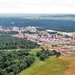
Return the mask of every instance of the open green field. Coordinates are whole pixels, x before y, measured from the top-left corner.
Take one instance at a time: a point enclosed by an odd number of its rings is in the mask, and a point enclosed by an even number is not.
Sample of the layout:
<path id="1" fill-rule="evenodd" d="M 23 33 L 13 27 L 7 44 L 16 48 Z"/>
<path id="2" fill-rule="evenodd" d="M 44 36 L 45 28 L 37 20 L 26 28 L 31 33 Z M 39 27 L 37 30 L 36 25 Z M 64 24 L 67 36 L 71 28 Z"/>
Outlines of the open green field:
<path id="1" fill-rule="evenodd" d="M 34 64 L 33 64 L 28 68 L 24 70 L 19 74 L 22 75 L 63 75 L 65 71 L 67 71 L 69 67 L 69 62 L 66 61 L 59 58 L 54 57 L 56 56 L 51 57 L 45 61 L 44 62 L 39 60 L 40 59 L 35 56 L 36 58 L 36 60 Z M 35 51 L 35 49 L 31 51 L 32 55 L 34 53 L 35 55 L 38 50 L 37 48 Z"/>

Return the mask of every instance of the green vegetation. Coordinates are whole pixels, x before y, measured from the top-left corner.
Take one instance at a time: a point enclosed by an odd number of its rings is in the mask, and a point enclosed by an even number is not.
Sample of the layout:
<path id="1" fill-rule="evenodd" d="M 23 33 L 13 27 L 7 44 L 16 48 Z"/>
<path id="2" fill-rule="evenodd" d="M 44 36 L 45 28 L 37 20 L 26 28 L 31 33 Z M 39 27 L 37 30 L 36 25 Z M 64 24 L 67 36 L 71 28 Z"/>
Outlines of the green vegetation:
<path id="1" fill-rule="evenodd" d="M 33 56 L 30 52 L 29 54 L 29 50 L 21 50 L 19 51 L 9 51 L 11 52 L 5 51 L 0 51 L 0 75 L 14 75 L 25 69 L 31 65 L 35 60 L 34 54 Z"/>
<path id="2" fill-rule="evenodd" d="M 10 31 L 6 33 L 9 34 L 13 35 L 14 34 L 18 34 L 20 32 L 14 31 Z"/>
<path id="3" fill-rule="evenodd" d="M 36 53 L 36 56 L 40 58 L 40 60 L 45 61 L 45 59 L 48 59 L 50 55 L 51 56 L 56 55 L 57 59 L 61 54 L 61 53 L 54 50 L 47 50 L 49 49 L 45 50 L 43 47 L 42 50 Z"/>
<path id="4" fill-rule="evenodd" d="M 31 50 L 31 52 L 29 53 L 35 54 L 35 62 L 28 68 L 24 70 L 20 73 L 18 74 L 21 75 L 63 75 L 64 73 L 69 67 L 69 65 L 68 67 L 69 63 L 59 58 L 57 58 L 54 56 L 50 57 L 47 59 L 45 60 L 47 61 L 40 61 L 40 59 L 36 56 L 36 52 L 38 52 L 38 50 L 34 49 L 36 50 Z M 40 52 L 40 49 L 39 50 Z"/>
<path id="5" fill-rule="evenodd" d="M 40 61 L 40 59 L 36 56 L 37 54 L 35 53 L 40 52 L 42 52 L 40 51 L 46 52 L 46 50 L 44 51 L 39 48 L 34 48 L 36 49 L 26 50 L 28 49 L 23 50 L 15 51 L 17 50 L 11 51 L 0 51 L 0 75 L 17 75 L 15 74 L 20 75 L 63 75 L 63 74 L 68 68 L 69 63 L 65 61 L 58 58 L 55 57 L 57 56 L 53 56 L 51 55 L 54 55 L 55 51 L 54 52 L 54 53 L 51 51 L 49 51 L 51 56 L 50 57 L 44 61 Z"/>
<path id="6" fill-rule="evenodd" d="M 66 39 L 67 38 L 71 37 L 69 35 L 65 35 Z"/>
<path id="7" fill-rule="evenodd" d="M 9 32 L 0 31 L 0 34 L 4 35 L 2 34 L 8 34 L 13 35 L 14 34 L 18 34 L 18 32 L 16 31 L 7 31 Z"/>
<path id="8" fill-rule="evenodd" d="M 36 32 L 24 31 L 21 33 L 26 34 L 24 33 L 34 34 Z"/>
<path id="9" fill-rule="evenodd" d="M 32 49 L 38 47 L 40 46 L 38 45 L 36 45 L 38 44 L 29 40 L 27 40 L 20 38 L 15 38 L 11 36 L 6 34 L 7 35 L 4 34 L 2 35 L 0 35 L 0 50 L 5 49 L 16 49 L 20 48 L 25 49 Z"/>
<path id="10" fill-rule="evenodd" d="M 0 51 L 1 49 L 0 54 L 0 75 L 17 75 L 15 74 L 20 75 L 63 75 L 64 72 L 68 69 L 68 65 L 69 63 L 65 61 L 58 58 L 61 54 L 58 52 L 54 50 L 50 51 L 52 50 L 46 50 L 43 48 L 39 49 L 39 47 L 38 49 L 39 45 L 37 45 L 37 43 L 27 40 L 25 40 L 21 38 L 15 38 L 11 36 L 9 35 L 11 34 L 1 34 L 0 37 Z M 12 50 L 8 51 L 9 49 L 14 49 Z M 32 49 L 35 48 L 37 49 Z M 20 50 L 17 50 L 18 49 Z M 29 50 L 30 49 L 32 50 Z M 41 60 L 43 61 L 40 61 Z"/>

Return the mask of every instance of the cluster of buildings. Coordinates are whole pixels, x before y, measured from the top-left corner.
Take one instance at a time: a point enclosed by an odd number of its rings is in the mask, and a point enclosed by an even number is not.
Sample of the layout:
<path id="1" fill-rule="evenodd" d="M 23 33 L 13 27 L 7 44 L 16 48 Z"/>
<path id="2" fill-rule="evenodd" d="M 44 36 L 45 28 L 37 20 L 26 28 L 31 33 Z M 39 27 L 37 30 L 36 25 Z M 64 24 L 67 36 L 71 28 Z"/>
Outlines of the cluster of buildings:
<path id="1" fill-rule="evenodd" d="M 36 27 L 32 26 L 24 27 L 15 27 L 17 26 L 10 27 L 6 27 L 0 26 L 0 31 L 6 31 L 4 32 L 13 31 L 21 32 L 25 31 L 36 32 L 37 31 Z"/>
<path id="2" fill-rule="evenodd" d="M 75 42 L 75 40 L 74 39 L 70 37 L 66 38 L 65 36 L 58 35 L 57 33 L 53 34 L 51 34 L 45 31 L 37 31 L 33 33 L 27 33 L 29 32 L 22 34 L 24 33 L 20 33 L 12 36 L 19 38 L 23 38 L 27 40 L 31 40 L 36 42 L 42 46 L 49 46 L 53 44 L 58 44 L 56 45 L 61 44 L 67 44 Z"/>
<path id="3" fill-rule="evenodd" d="M 52 50 L 55 50 L 59 52 L 63 55 L 67 56 L 73 53 L 75 53 L 75 46 L 71 46 L 70 44 L 75 43 L 75 39 L 74 39 L 70 37 L 66 38 L 66 37 L 62 35 L 58 35 L 58 33 L 53 34 L 49 33 L 46 31 L 37 31 L 33 33 L 24 33 L 26 34 L 20 33 L 12 36 L 19 38 L 23 38 L 27 40 L 30 40 L 35 42 L 41 46 L 47 46 L 51 47 Z M 53 45 L 54 45 L 54 46 L 53 47 Z"/>
<path id="4" fill-rule="evenodd" d="M 41 46 L 47 46 L 51 47 L 52 50 L 55 50 L 59 52 L 63 55 L 67 56 L 73 53 L 75 53 L 75 45 L 71 46 L 70 44 L 75 44 L 75 39 L 71 37 L 66 37 L 64 36 L 68 34 L 66 33 L 65 35 L 63 32 L 63 34 L 57 31 L 58 32 L 56 32 L 52 30 L 42 31 L 38 31 L 36 27 L 32 26 L 33 27 L 30 26 L 26 27 L 10 27 L 5 29 L 2 27 L 0 27 L 0 31 L 17 31 L 20 33 L 12 35 L 13 37 L 22 38 L 26 40 L 30 40 L 35 42 Z M 63 35 L 58 35 L 61 34 Z M 26 33 L 23 33 L 24 32 Z"/>
<path id="5" fill-rule="evenodd" d="M 55 50 L 61 53 L 62 55 L 67 56 L 71 55 L 71 54 L 75 53 L 75 46 L 63 46 L 65 47 L 61 46 L 57 46 L 53 48 Z"/>

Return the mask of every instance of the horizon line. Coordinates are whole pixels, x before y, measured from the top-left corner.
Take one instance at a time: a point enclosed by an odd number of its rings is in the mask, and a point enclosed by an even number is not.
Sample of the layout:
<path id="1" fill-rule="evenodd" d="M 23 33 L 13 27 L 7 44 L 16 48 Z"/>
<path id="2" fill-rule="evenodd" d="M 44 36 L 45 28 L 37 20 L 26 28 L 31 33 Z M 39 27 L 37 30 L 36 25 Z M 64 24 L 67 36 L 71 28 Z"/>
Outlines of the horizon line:
<path id="1" fill-rule="evenodd" d="M 75 14 L 75 13 L 0 13 L 1 14 L 52 14 L 50 15 L 58 14 L 62 15 L 65 14 L 63 15 L 71 14 Z"/>

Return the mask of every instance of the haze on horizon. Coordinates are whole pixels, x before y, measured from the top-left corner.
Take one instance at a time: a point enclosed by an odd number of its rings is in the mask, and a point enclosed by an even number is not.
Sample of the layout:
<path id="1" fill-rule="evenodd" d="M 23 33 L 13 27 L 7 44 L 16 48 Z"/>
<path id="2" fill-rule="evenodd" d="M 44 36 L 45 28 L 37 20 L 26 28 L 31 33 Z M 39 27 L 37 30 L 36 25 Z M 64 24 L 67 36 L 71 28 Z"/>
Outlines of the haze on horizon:
<path id="1" fill-rule="evenodd" d="M 59 13 L 60 14 L 64 13 L 67 14 L 75 14 L 75 0 L 0 0 L 0 13 L 51 13 L 55 14 Z"/>

